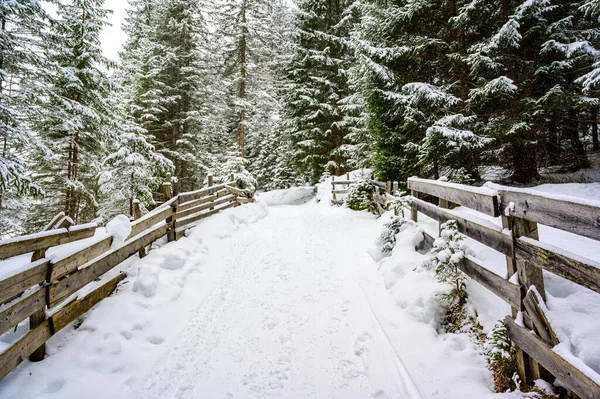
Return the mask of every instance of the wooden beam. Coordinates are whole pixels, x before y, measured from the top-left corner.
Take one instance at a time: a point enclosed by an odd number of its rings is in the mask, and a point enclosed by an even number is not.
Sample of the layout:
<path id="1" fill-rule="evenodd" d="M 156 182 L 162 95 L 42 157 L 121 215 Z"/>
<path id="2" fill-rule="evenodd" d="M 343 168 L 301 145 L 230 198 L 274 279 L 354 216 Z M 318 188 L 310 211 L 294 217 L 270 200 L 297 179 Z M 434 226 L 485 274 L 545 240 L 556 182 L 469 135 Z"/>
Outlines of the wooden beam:
<path id="1" fill-rule="evenodd" d="M 490 291 L 502 299 L 513 307 L 519 309 L 521 308 L 521 293 L 520 286 L 512 283 L 481 265 L 478 260 L 468 255 L 459 265 L 459 269 Z"/>
<path id="2" fill-rule="evenodd" d="M 336 181 L 332 181 L 332 185 L 349 185 L 353 183 L 354 183 L 354 181 L 348 180 L 338 180 Z"/>
<path id="3" fill-rule="evenodd" d="M 408 188 L 423 193 L 447 200 L 453 203 L 461 205 L 493 217 L 500 216 L 500 211 L 497 193 L 493 190 L 433 180 L 429 180 L 414 178 L 408 178 Z"/>
<path id="4" fill-rule="evenodd" d="M 50 277 L 49 281 L 54 282 L 72 272 L 76 271 L 77 268 L 109 251 L 111 247 L 113 239 L 111 235 L 108 237 L 102 238 L 97 241 L 73 254 L 64 258 L 52 262 Z"/>
<path id="5" fill-rule="evenodd" d="M 31 316 L 36 312 L 44 308 L 46 304 L 45 300 L 46 298 L 46 289 L 40 289 L 31 295 L 23 299 L 4 310 L 0 314 L 0 335 L 2 335 L 25 319 Z"/>
<path id="6" fill-rule="evenodd" d="M 131 256 L 140 250 L 166 234 L 169 226 L 164 223 L 146 232 L 145 234 L 134 237 L 125 242 L 122 246 L 107 253 L 102 256 L 91 261 L 72 274 L 67 278 L 61 280 L 49 287 L 49 297 L 50 307 L 53 307 L 61 301 L 102 275 L 112 269 Z"/>
<path id="7" fill-rule="evenodd" d="M 18 341 L 11 346 L 5 351 L 0 354 L 0 379 L 4 378 L 9 373 L 37 349 L 45 343 L 51 336 L 49 321 L 46 320 L 28 333 Z"/>
<path id="8" fill-rule="evenodd" d="M 224 203 L 227 203 L 236 199 L 236 195 L 228 195 L 218 200 L 208 203 L 203 204 L 193 208 L 190 208 L 181 212 L 180 212 L 178 208 L 176 215 L 175 213 L 174 219 L 177 220 L 182 219 L 186 217 L 207 209 L 213 208 Z"/>
<path id="9" fill-rule="evenodd" d="M 35 251 L 47 249 L 53 247 L 92 237 L 95 234 L 96 226 L 78 229 L 73 228 L 69 230 L 65 229 L 52 230 L 37 234 L 24 236 L 0 241 L 0 260 L 5 259 Z"/>
<path id="10" fill-rule="evenodd" d="M 507 316 L 506 320 L 511 339 L 528 354 L 553 375 L 557 377 L 565 387 L 581 397 L 587 399 L 600 399 L 600 386 L 584 373 L 553 351 L 551 347 L 527 329 L 518 325 L 511 316 Z"/>
<path id="11" fill-rule="evenodd" d="M 541 338 L 548 344 L 553 347 L 559 344 L 560 342 L 555 332 L 552 327 L 548 318 L 540 303 L 542 299 L 536 289 L 531 288 L 523 301 L 524 306 L 527 311 L 527 314 L 531 320 L 536 331 Z"/>
<path id="12" fill-rule="evenodd" d="M 148 229 L 164 221 L 173 215 L 175 215 L 170 203 L 169 206 L 159 209 L 153 211 L 145 215 L 141 218 L 137 220 L 132 223 L 132 231 L 127 239 L 129 239 L 138 235 Z"/>
<path id="13" fill-rule="evenodd" d="M 548 245 L 534 240 L 521 238 L 516 241 L 515 251 L 517 259 L 528 261 L 534 266 L 545 270 L 583 286 L 600 293 L 600 264 L 591 260 L 583 258 L 569 252 L 555 249 Z"/>
<path id="14" fill-rule="evenodd" d="M 413 210 L 416 210 L 442 223 L 452 220 L 456 220 L 458 229 L 462 233 L 506 255 L 512 256 L 513 252 L 513 242 L 511 236 L 503 232 L 503 229 L 484 220 L 476 218 L 468 218 L 458 215 L 453 211 L 440 208 L 437 206 L 413 197 L 412 204 Z"/>
<path id="15" fill-rule="evenodd" d="M 196 191 L 184 193 L 180 194 L 179 197 L 180 203 L 184 203 L 210 195 L 215 193 L 223 189 L 227 185 L 235 185 L 235 181 L 231 181 L 225 183 L 214 186 L 201 189 Z"/>
<path id="16" fill-rule="evenodd" d="M 536 194 L 529 191 L 528 192 L 505 190 L 499 190 L 499 195 L 501 199 L 501 206 L 509 211 L 511 216 L 520 218 L 580 235 L 600 241 L 600 207 L 570 201 L 562 199 L 555 199 Z"/>
<path id="17" fill-rule="evenodd" d="M 50 264 L 50 258 L 46 258 L 32 263 L 19 272 L 10 275 L 0 280 L 0 304 L 6 302 L 19 295 L 31 287 L 45 282 Z"/>
<path id="18" fill-rule="evenodd" d="M 118 284 L 127 277 L 124 273 L 119 275 L 110 280 L 84 297 L 70 303 L 56 313 L 51 317 L 54 333 L 58 332 L 79 317 L 90 310 L 94 306 L 102 300 L 109 296 L 116 289 Z"/>
<path id="19" fill-rule="evenodd" d="M 237 201 L 233 201 L 233 202 L 210 211 L 190 216 L 186 218 L 180 219 L 177 225 L 175 232 L 178 239 L 184 236 L 185 231 L 196 226 L 200 221 L 220 212 L 220 211 L 228 209 L 233 207 L 237 205 Z"/>

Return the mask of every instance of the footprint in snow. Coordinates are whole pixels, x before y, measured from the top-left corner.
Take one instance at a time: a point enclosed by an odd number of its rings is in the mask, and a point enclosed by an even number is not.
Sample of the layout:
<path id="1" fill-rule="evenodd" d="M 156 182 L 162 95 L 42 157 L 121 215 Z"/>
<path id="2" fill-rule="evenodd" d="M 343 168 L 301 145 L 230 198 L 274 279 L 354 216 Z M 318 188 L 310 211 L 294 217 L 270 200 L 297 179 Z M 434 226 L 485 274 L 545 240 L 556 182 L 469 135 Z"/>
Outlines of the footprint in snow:
<path id="1" fill-rule="evenodd" d="M 150 343 L 154 345 L 158 345 L 162 344 L 165 340 L 163 337 L 157 336 L 151 336 L 146 338 L 146 340 Z"/>

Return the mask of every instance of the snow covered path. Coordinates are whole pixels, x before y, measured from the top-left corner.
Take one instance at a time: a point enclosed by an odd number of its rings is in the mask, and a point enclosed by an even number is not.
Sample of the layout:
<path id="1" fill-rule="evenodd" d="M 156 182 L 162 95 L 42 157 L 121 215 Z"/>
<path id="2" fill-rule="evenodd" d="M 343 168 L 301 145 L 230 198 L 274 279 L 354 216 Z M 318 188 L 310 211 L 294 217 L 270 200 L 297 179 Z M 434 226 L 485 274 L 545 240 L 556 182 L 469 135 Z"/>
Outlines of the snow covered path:
<path id="1" fill-rule="evenodd" d="M 221 265 L 225 273 L 205 300 L 189 316 L 188 324 L 163 357 L 157 361 L 148 376 L 140 381 L 143 385 L 135 388 L 136 396 L 147 398 L 268 398 L 420 398 L 418 392 L 373 312 L 369 301 L 361 289 L 361 277 L 368 269 L 374 273 L 373 261 L 366 252 L 365 233 L 374 227 L 370 216 L 355 218 L 310 204 L 303 206 L 284 206 L 271 208 L 269 217 L 250 225 L 231 238 Z"/>
<path id="2" fill-rule="evenodd" d="M 423 349 L 401 343 L 409 337 L 422 334 L 421 324 L 396 325 L 408 320 L 389 294 L 373 260 L 366 252 L 382 228 L 373 215 L 315 204 L 314 200 L 302 205 L 267 206 L 260 204 L 237 208 L 206 220 L 187 237 L 154 250 L 144 259 L 133 258 L 122 265 L 129 277 L 116 293 L 96 306 L 75 329 L 66 329 L 48 342 L 48 357 L 41 363 L 25 362 L 0 383 L 0 398 L 345 398 L 421 398 L 420 393 L 398 354 L 402 348 L 411 357 Z M 437 397 L 444 383 L 419 365 L 417 372 L 420 390 Z"/>

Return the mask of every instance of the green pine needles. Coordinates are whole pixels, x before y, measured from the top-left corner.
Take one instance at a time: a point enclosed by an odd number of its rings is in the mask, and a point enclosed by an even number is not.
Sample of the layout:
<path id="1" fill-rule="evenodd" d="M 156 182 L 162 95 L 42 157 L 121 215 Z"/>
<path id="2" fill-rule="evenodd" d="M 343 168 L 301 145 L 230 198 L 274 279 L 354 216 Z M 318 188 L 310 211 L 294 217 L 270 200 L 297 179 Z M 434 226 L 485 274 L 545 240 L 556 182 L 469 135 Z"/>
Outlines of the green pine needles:
<path id="1" fill-rule="evenodd" d="M 367 210 L 371 211 L 374 210 L 374 205 L 372 200 L 373 188 L 367 179 L 359 179 L 358 181 L 350 185 L 347 195 L 345 199 L 345 204 L 351 209 L 357 211 Z"/>

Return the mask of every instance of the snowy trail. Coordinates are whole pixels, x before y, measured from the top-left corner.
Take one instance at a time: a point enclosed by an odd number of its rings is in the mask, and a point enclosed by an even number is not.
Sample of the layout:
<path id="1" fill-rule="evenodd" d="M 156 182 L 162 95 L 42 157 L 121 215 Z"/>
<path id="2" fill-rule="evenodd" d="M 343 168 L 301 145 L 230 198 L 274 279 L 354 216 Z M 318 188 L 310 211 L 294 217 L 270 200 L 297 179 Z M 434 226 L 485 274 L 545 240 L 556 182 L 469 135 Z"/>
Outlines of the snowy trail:
<path id="1" fill-rule="evenodd" d="M 79 322 L 53 337 L 48 343 L 48 358 L 38 363 L 25 362 L 0 382 L 0 398 L 45 398 L 58 399 L 81 398 L 341 398 L 418 399 L 422 396 L 451 397 L 436 373 L 432 376 L 421 362 L 418 355 L 423 348 L 411 342 L 414 338 L 431 332 L 410 320 L 388 293 L 374 261 L 367 252 L 382 228 L 373 215 L 317 204 L 312 200 L 304 205 L 267 206 L 258 204 L 233 209 L 208 219 L 191 232 L 190 236 L 153 250 L 143 259 L 132 258 L 119 267 L 128 273 L 128 278 L 115 294 L 100 303 Z M 412 368 L 410 374 L 402 359 Z"/>
<path id="2" fill-rule="evenodd" d="M 222 261 L 224 276 L 206 299 L 192 313 L 182 333 L 142 380 L 144 385 L 133 388 L 136 397 L 153 398 L 264 398 L 268 397 L 305 398 L 420 398 L 418 391 L 374 314 L 370 304 L 360 285 L 362 272 L 374 263 L 365 250 L 364 229 L 373 222 L 371 218 L 352 218 L 311 205 L 273 207 L 268 217 L 248 227 L 231 238 L 229 253 Z"/>

